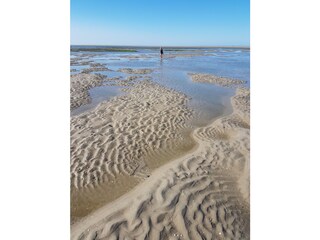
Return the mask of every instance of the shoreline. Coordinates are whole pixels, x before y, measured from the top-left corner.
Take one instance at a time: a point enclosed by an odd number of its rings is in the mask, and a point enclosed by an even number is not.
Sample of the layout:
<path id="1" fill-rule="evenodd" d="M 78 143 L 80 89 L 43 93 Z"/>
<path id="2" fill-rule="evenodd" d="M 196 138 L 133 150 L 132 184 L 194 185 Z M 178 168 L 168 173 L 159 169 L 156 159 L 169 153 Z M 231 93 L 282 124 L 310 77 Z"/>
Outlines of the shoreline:
<path id="1" fill-rule="evenodd" d="M 84 47 L 89 46 L 94 47 L 92 46 L 103 47 L 107 47 L 112 48 L 110 47 L 123 48 L 134 48 L 149 49 L 147 48 L 154 49 L 159 49 L 159 46 L 150 46 L 152 45 L 145 46 L 123 45 L 113 45 L 87 44 L 71 44 L 70 47 Z M 198 49 L 205 48 L 213 48 L 211 49 L 218 48 L 223 48 L 242 49 L 250 49 L 250 46 L 163 46 L 161 47 L 168 48 L 175 48 L 180 49 L 187 48 L 185 49 L 192 48 L 200 48 Z"/>

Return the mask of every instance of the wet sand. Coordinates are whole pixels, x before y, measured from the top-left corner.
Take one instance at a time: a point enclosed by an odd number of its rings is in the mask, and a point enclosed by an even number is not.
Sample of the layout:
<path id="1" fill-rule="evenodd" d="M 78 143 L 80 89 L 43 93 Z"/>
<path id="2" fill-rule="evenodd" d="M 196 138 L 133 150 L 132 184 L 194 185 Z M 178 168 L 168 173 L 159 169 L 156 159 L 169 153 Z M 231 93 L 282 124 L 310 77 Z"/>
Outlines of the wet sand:
<path id="1" fill-rule="evenodd" d="M 71 230 L 72 239 L 217 239 L 249 239 L 249 214 L 249 175 L 250 93 L 248 89 L 240 87 L 232 99 L 233 114 L 218 119 L 204 127 L 195 129 L 191 132 L 189 124 L 194 112 L 187 105 L 188 97 L 181 93 L 142 78 L 137 80 L 124 90 L 127 94 L 101 103 L 92 111 L 71 118 L 71 208 L 73 223 Z M 216 81 L 214 76 L 198 76 L 196 81 L 209 82 L 225 86 L 234 84 L 238 86 L 241 82 L 231 82 L 222 78 Z"/>
<path id="2" fill-rule="evenodd" d="M 89 103 L 91 99 L 88 90 L 93 87 L 100 86 L 106 78 L 102 75 L 93 74 L 79 73 L 81 74 L 76 74 L 71 76 L 70 89 L 70 104 L 71 110 L 72 110 L 82 105 Z"/>
<path id="3" fill-rule="evenodd" d="M 166 162 L 179 156 L 195 146 L 195 142 L 188 136 L 191 130 L 188 124 L 193 112 L 187 105 L 188 99 L 186 95 L 141 78 L 137 81 L 138 76 L 131 76 L 124 80 L 117 79 L 118 84 L 126 83 L 127 88 L 123 90 L 126 94 L 101 103 L 93 110 L 71 118 L 71 195 L 72 201 L 71 205 L 72 219 L 74 221 L 84 216 L 101 205 L 101 197 L 105 203 L 115 199 L 130 189 L 130 187 L 148 178 L 153 170 Z M 95 198 L 90 205 L 86 200 L 86 197 Z"/>

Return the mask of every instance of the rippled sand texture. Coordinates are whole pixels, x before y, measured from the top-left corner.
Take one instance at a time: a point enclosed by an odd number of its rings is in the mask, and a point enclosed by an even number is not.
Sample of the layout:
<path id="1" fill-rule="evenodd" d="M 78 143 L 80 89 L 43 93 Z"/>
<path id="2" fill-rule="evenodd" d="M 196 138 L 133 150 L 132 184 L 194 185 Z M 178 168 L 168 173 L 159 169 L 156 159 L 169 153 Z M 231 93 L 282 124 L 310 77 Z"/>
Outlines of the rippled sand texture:
<path id="1" fill-rule="evenodd" d="M 197 129 L 193 132 L 193 136 L 198 145 L 194 151 L 167 164 L 155 170 L 148 180 L 137 186 L 134 190 L 96 211 L 82 221 L 75 224 L 71 230 L 71 239 L 218 239 L 249 239 L 249 152 L 250 148 L 249 137 L 250 128 L 249 115 L 250 94 L 248 89 L 239 89 L 232 99 L 232 103 L 234 110 L 231 115 L 218 119 L 208 126 Z"/>
<path id="2" fill-rule="evenodd" d="M 190 73 L 189 73 L 189 77 L 190 75 L 192 79 L 192 81 L 197 82 L 207 83 L 211 83 L 224 87 L 236 87 L 238 86 L 246 83 L 246 81 L 242 80 L 233 79 L 217 76 L 209 74 Z"/>
<path id="3" fill-rule="evenodd" d="M 80 74 L 71 75 L 70 78 L 71 79 L 70 86 L 70 102 L 71 110 L 72 110 L 82 105 L 87 104 L 91 101 L 91 99 L 88 90 L 93 87 L 100 86 L 106 78 L 103 75 L 95 74 L 80 73 Z"/>
<path id="4" fill-rule="evenodd" d="M 117 71 L 129 74 L 148 74 L 154 71 L 152 70 L 154 69 L 136 69 L 126 68 L 122 68 Z"/>
<path id="5" fill-rule="evenodd" d="M 91 198 L 95 193 L 107 201 L 112 200 L 127 191 L 128 187 L 137 184 L 139 180 L 149 177 L 151 170 L 193 147 L 194 143 L 188 136 L 188 120 L 192 117 L 192 112 L 187 106 L 188 100 L 186 96 L 173 90 L 163 87 L 148 80 L 141 80 L 124 90 L 127 94 L 101 103 L 92 111 L 71 118 L 71 158 L 72 218 L 82 217 L 95 207 L 86 204 L 86 197 Z M 95 199 L 92 204 L 96 201 L 99 206 L 101 200 Z M 97 188 L 98 193 L 91 190 Z M 128 79 L 118 81 L 130 81 Z M 119 186 L 118 181 L 122 182 Z"/>

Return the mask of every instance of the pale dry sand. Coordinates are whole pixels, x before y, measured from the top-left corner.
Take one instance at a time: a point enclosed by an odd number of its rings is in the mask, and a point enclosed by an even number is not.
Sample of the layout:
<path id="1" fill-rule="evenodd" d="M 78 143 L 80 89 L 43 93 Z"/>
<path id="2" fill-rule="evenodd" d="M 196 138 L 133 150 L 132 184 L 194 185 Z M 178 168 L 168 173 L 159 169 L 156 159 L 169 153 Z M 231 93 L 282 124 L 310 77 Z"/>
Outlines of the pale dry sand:
<path id="1" fill-rule="evenodd" d="M 98 74 L 91 74 L 81 73 L 79 74 L 75 74 L 70 76 L 70 104 L 71 110 L 72 110 L 82 105 L 90 103 L 91 99 L 88 90 L 93 87 L 100 86 L 106 78 L 102 75 Z"/>
<path id="2" fill-rule="evenodd" d="M 89 63 L 89 68 L 83 69 L 82 68 L 81 73 L 89 73 L 103 71 L 114 71 L 106 67 L 106 64 L 104 64 L 93 62 L 94 63 Z"/>
<path id="3" fill-rule="evenodd" d="M 96 63 L 92 60 L 91 60 L 92 58 L 97 56 L 101 56 L 101 54 L 80 54 L 76 56 L 78 57 L 74 57 L 70 59 L 70 64 L 71 66 L 75 66 L 90 65 L 92 67 L 100 67 L 104 66 L 104 64 Z"/>
<path id="4" fill-rule="evenodd" d="M 117 71 L 129 74 L 148 74 L 153 72 L 153 69 L 136 69 L 126 68 L 122 68 Z"/>
<path id="5" fill-rule="evenodd" d="M 90 60 L 84 60 L 81 58 L 76 58 L 78 59 L 73 59 L 70 61 L 70 65 L 73 66 L 80 66 L 89 65 L 94 62 Z"/>
<path id="6" fill-rule="evenodd" d="M 109 78 L 107 78 L 107 82 L 102 85 L 109 86 L 118 86 L 127 87 L 132 86 L 138 82 L 138 81 L 143 80 L 151 80 L 151 77 L 149 76 L 145 76 L 136 75 L 132 76 L 128 76 L 125 78 L 124 78 L 121 76 Z M 126 91 L 125 89 L 124 91 Z"/>
<path id="7" fill-rule="evenodd" d="M 102 66 L 103 67 L 92 67 L 81 70 L 81 73 L 89 73 L 103 71 L 114 71 L 106 67 Z"/>
<path id="8" fill-rule="evenodd" d="M 95 63 L 91 63 L 90 66 L 91 67 L 106 67 L 106 64 L 105 64 L 94 62 Z"/>
<path id="9" fill-rule="evenodd" d="M 146 173 L 151 174 L 149 178 L 138 185 L 131 191 L 112 202 L 102 207 L 73 225 L 71 229 L 71 239 L 249 239 L 249 224 L 250 220 L 249 201 L 249 158 L 250 144 L 249 140 L 250 128 L 249 112 L 250 108 L 250 93 L 248 89 L 238 89 L 236 95 L 232 98 L 233 114 L 217 120 L 205 127 L 199 128 L 192 132 L 192 137 L 198 146 L 187 154 L 158 168 L 150 173 L 138 158 L 135 165 L 130 163 L 127 156 L 119 160 L 120 152 L 138 156 L 134 148 L 124 151 L 125 146 L 132 146 L 131 141 L 120 136 L 127 131 L 126 124 L 137 122 L 133 121 L 141 109 L 153 106 L 156 112 L 160 107 L 159 115 L 150 112 L 151 116 L 143 121 L 141 127 L 128 133 L 141 141 L 151 142 L 160 144 L 174 128 L 167 133 L 163 133 L 170 125 L 156 130 L 155 126 L 164 126 L 148 121 L 158 115 L 160 123 L 171 117 L 170 124 L 177 123 L 176 127 L 184 126 L 185 120 L 189 115 L 187 108 L 178 109 L 185 104 L 185 98 L 174 95 L 177 103 L 172 110 L 183 113 L 181 118 L 175 118 L 164 109 L 165 96 L 159 103 L 156 98 L 169 94 L 161 94 L 153 98 L 149 97 L 149 92 L 154 88 L 162 88 L 151 83 L 147 83 L 133 90 L 139 93 L 138 104 L 134 101 L 128 101 L 116 110 L 107 113 L 96 110 L 91 117 L 74 118 L 72 137 L 78 147 L 72 150 L 78 156 L 82 150 L 81 159 L 73 158 L 72 163 L 73 184 L 77 186 L 83 186 L 90 182 L 88 176 L 83 181 L 75 167 L 83 158 L 92 165 L 85 163 L 95 172 L 104 172 L 107 176 L 123 172 L 128 175 L 135 174 L 145 177 Z M 100 118 L 112 113 L 111 126 L 101 124 Z M 106 163 L 103 159 L 111 155 L 113 157 L 108 161 L 127 164 L 110 165 L 108 169 L 102 170 Z M 89 128 L 87 140 L 81 140 L 81 125 Z M 95 140 L 100 133 L 107 134 L 99 141 Z M 129 111 L 122 111 L 127 104 L 132 104 Z M 146 132 L 148 137 L 141 138 L 141 131 Z M 107 146 L 114 145 L 109 149 L 105 149 L 104 144 L 109 141 Z M 100 151 L 101 147 L 105 153 L 101 155 Z M 95 121 L 87 125 L 93 118 Z M 152 132 L 147 131 L 147 125 Z M 93 129 L 100 129 L 96 133 Z M 121 147 L 121 142 L 126 144 Z M 132 141 L 140 142 L 131 138 Z M 145 118 L 137 117 L 142 120 Z"/>
<path id="10" fill-rule="evenodd" d="M 246 83 L 246 81 L 242 80 L 233 79 L 224 77 L 217 76 L 209 74 L 191 73 L 187 74 L 191 77 L 192 81 L 197 82 L 207 83 L 211 83 L 224 87 L 238 87 L 238 86 Z"/>
<path id="11" fill-rule="evenodd" d="M 94 209 L 118 197 L 143 180 L 149 177 L 152 170 L 194 147 L 194 142 L 189 136 L 190 132 L 188 122 L 194 112 L 186 106 L 188 99 L 185 95 L 154 83 L 143 77 L 138 80 L 139 76 L 129 76 L 125 80 L 117 79 L 113 81 L 128 86 L 124 90 L 127 94 L 101 103 L 92 111 L 71 118 L 71 196 L 72 200 L 71 209 L 73 222 L 86 215 Z M 81 76 L 89 77 L 82 74 L 72 78 L 77 79 Z"/>

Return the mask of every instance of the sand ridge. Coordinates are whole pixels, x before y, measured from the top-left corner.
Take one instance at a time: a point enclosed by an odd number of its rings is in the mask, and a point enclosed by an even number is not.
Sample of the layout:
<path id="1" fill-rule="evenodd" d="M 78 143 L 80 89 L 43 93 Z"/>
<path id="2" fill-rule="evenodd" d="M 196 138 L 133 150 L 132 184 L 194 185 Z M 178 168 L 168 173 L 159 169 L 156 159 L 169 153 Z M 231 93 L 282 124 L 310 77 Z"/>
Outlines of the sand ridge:
<path id="1" fill-rule="evenodd" d="M 148 76 L 143 76 L 135 75 L 133 76 L 126 76 L 124 79 L 122 76 L 107 78 L 107 81 L 102 85 L 107 86 L 113 86 L 130 87 L 132 86 L 141 80 L 150 80 L 150 77 Z M 122 88 L 123 92 L 126 92 L 127 90 Z"/>
<path id="2" fill-rule="evenodd" d="M 101 67 L 102 64 L 98 63 L 96 63 L 92 60 L 90 60 L 94 57 L 101 56 L 103 55 L 99 54 L 86 53 L 84 54 L 79 54 L 76 56 L 71 58 L 70 61 L 70 65 L 73 66 L 78 66 L 91 65 L 91 67 Z M 99 64 L 100 66 L 96 65 Z M 94 66 L 95 65 L 97 66 Z"/>
<path id="3" fill-rule="evenodd" d="M 89 73 L 101 71 L 113 71 L 113 70 L 106 67 L 106 64 L 98 63 L 94 62 L 89 64 L 89 68 L 82 69 L 81 72 L 82 73 Z"/>
<path id="4" fill-rule="evenodd" d="M 207 83 L 211 83 L 224 87 L 238 87 L 241 85 L 246 83 L 246 81 L 242 80 L 234 79 L 223 77 L 217 76 L 210 74 L 191 73 L 187 74 L 191 77 L 192 81 L 197 82 Z"/>
<path id="5" fill-rule="evenodd" d="M 249 159 L 250 143 L 249 139 L 250 129 L 249 115 L 250 93 L 248 89 L 237 89 L 236 95 L 232 98 L 233 114 L 219 119 L 208 126 L 196 129 L 193 133 L 193 138 L 198 144 L 197 149 L 188 154 L 160 167 L 153 172 L 148 180 L 139 185 L 132 191 L 124 195 L 115 201 L 106 205 L 74 225 L 71 230 L 71 239 L 249 239 L 250 232 L 249 227 L 250 216 L 249 209 Z"/>
<path id="6" fill-rule="evenodd" d="M 70 62 L 70 66 L 82 66 L 89 65 L 94 62 L 92 60 L 88 60 L 81 58 L 73 58 Z"/>
<path id="7" fill-rule="evenodd" d="M 94 68 L 95 67 L 104 67 L 107 65 L 105 64 L 94 62 L 95 63 L 91 63 L 90 66 L 90 67 Z"/>
<path id="8" fill-rule="evenodd" d="M 153 72 L 153 69 L 139 69 L 125 68 L 121 68 L 117 71 L 129 74 L 149 74 Z"/>
<path id="9" fill-rule="evenodd" d="M 91 67 L 89 68 L 88 68 L 81 70 L 81 73 L 89 73 L 101 71 L 114 71 L 106 67 Z"/>

